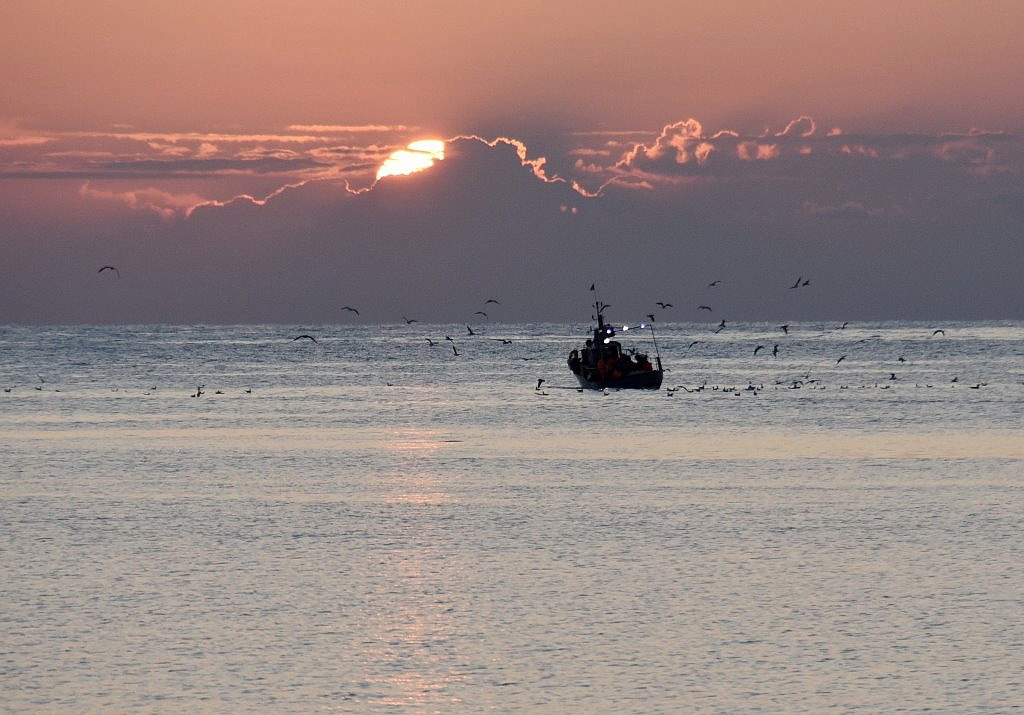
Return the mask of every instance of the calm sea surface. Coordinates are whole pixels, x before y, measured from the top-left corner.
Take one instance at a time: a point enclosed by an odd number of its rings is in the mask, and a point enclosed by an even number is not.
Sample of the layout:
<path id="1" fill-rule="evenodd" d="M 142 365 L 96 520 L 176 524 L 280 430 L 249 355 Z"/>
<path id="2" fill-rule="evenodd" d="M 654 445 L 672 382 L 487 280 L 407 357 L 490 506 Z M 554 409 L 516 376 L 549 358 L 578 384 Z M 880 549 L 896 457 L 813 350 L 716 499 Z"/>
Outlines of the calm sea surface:
<path id="1" fill-rule="evenodd" d="M 657 333 L 670 391 L 577 392 L 565 356 L 586 337 L 587 325 L 515 324 L 481 326 L 469 337 L 463 325 L 153 327 L 0 327 L 0 447 L 0 709 L 10 711 L 443 711 L 770 712 L 877 711 L 1006 712 L 1024 702 L 1024 323 L 836 324 L 736 324 L 715 335 L 707 324 L 666 324 Z"/>

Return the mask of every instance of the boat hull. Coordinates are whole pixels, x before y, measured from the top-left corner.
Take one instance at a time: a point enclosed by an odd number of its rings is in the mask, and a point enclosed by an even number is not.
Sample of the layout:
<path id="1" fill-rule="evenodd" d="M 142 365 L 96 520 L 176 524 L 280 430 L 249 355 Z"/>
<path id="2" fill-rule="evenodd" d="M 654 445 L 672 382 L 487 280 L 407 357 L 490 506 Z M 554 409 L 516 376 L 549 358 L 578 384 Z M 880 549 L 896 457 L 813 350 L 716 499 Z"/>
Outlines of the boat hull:
<path id="1" fill-rule="evenodd" d="M 603 381 L 597 380 L 589 380 L 582 374 L 574 373 L 581 387 L 585 389 L 601 390 L 608 389 L 660 389 L 663 377 L 663 372 L 659 370 L 645 372 L 637 372 L 617 378 L 609 378 Z"/>

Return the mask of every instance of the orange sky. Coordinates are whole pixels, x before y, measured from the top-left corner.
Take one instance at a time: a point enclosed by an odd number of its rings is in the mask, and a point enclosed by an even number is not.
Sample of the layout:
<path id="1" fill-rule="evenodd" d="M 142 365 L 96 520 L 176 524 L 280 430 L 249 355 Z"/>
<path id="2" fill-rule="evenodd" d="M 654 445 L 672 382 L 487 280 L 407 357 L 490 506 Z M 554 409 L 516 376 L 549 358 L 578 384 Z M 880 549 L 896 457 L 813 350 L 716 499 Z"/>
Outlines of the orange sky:
<path id="1" fill-rule="evenodd" d="M 378 304 L 383 322 L 430 304 L 433 319 L 448 319 L 487 287 L 520 298 L 503 304 L 508 319 L 563 319 L 573 314 L 569 285 L 620 282 L 645 288 L 609 302 L 643 313 L 652 300 L 700 301 L 682 293 L 720 277 L 731 285 L 731 318 L 1024 317 L 1024 96 L 1023 3 L 1016 0 L 788 0 L 685 4 L 674 2 L 391 2 L 180 0 L 170 2 L 41 0 L 0 4 L 0 266 L 0 322 L 239 322 L 336 320 L 342 303 Z M 425 139 L 447 140 L 442 152 L 411 155 L 430 169 L 413 175 L 380 167 L 392 153 Z M 800 305 L 784 290 L 799 275 L 814 276 L 814 289 Z M 97 285 L 95 266 L 119 265 L 119 283 Z M 621 260 L 626 245 L 644 260 Z M 704 319 L 691 308 L 674 319 Z"/>
<path id="2" fill-rule="evenodd" d="M 1024 104 L 1018 85 L 1024 66 L 1019 31 L 1024 25 L 1024 3 L 1008 0 L 737 1 L 725 3 L 628 2 L 522 2 L 505 5 L 447 0 L 428 3 L 311 1 L 288 3 L 230 0 L 157 2 L 47 0 L 5 3 L 0 14 L 0 119 L 48 128 L 107 128 L 121 123 L 154 130 L 281 126 L 297 122 L 416 124 L 444 134 L 469 129 L 481 122 L 557 122 L 581 128 L 657 128 L 669 118 L 700 116 L 706 121 L 751 129 L 804 113 L 862 128 L 909 130 L 1020 128 Z"/>

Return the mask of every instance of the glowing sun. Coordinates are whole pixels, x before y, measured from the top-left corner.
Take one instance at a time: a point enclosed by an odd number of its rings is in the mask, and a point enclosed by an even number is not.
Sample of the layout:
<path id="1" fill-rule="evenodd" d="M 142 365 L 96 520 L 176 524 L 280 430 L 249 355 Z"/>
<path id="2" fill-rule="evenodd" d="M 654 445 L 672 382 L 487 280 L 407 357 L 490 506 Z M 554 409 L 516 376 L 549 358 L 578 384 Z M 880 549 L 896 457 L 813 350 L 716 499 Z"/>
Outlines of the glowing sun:
<path id="1" fill-rule="evenodd" d="M 424 170 L 432 166 L 435 160 L 444 160 L 444 144 L 442 140 L 429 139 L 416 141 L 408 144 L 407 148 L 394 151 L 381 165 L 378 170 L 376 176 L 378 180 L 385 176 L 396 175 L 405 175 Z"/>

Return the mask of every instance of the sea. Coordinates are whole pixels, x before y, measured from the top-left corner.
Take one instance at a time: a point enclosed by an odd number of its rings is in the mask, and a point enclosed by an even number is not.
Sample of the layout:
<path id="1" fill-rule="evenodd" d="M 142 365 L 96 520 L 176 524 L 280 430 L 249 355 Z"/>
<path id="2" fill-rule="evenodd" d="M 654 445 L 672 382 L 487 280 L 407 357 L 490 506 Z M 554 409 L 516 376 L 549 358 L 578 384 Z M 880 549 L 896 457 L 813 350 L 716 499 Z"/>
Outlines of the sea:
<path id="1" fill-rule="evenodd" d="M 1024 691 L 1024 322 L 934 322 L 760 323 L 670 323 L 618 333 L 622 345 L 660 357 L 667 372 L 662 390 L 579 391 L 565 359 L 588 336 L 588 323 L 466 325 L 0 326 L 0 710 L 6 712 L 596 712 L 625 713 L 1020 712 Z"/>

